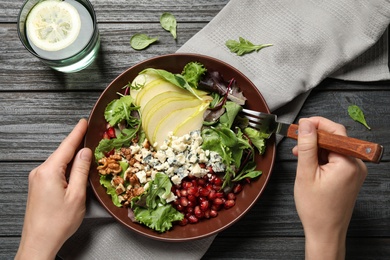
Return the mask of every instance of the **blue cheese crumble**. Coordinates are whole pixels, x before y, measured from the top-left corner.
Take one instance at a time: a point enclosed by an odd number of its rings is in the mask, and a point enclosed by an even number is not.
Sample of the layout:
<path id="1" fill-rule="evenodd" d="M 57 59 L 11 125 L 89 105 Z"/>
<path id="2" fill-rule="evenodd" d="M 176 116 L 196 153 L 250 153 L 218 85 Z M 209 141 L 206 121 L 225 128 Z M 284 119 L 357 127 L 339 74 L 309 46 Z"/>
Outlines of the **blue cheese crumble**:
<path id="1" fill-rule="evenodd" d="M 173 184 L 180 184 L 182 179 L 190 175 L 200 178 L 209 173 L 208 167 L 211 167 L 214 172 L 224 172 L 226 167 L 223 163 L 222 157 L 217 153 L 212 151 L 202 149 L 201 147 L 203 140 L 200 134 L 200 131 L 191 131 L 193 132 L 180 137 L 175 136 L 171 133 L 169 133 L 167 138 L 158 151 L 155 151 L 152 146 L 138 145 L 134 145 L 130 146 L 131 154 L 140 164 L 139 166 L 135 164 L 127 170 L 134 172 L 142 184 L 154 179 L 155 173 L 160 172 L 169 176 Z"/>

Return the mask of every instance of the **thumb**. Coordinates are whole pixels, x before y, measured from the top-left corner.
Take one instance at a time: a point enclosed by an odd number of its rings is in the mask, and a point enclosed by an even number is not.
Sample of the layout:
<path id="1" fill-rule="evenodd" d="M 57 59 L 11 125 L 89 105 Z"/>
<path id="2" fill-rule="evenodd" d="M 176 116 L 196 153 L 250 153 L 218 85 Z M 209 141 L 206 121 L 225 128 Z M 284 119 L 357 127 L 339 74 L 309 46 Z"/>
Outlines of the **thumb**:
<path id="1" fill-rule="evenodd" d="M 92 151 L 88 148 L 82 148 L 77 154 L 74 160 L 71 171 L 69 179 L 69 188 L 75 191 L 76 192 L 80 192 L 86 189 L 88 177 L 89 172 L 92 159 Z"/>
<path id="2" fill-rule="evenodd" d="M 318 166 L 318 155 L 317 136 L 317 132 L 314 124 L 308 120 L 302 119 L 299 121 L 298 132 L 298 143 L 297 147 L 298 151 L 298 159 L 297 174 L 303 174 L 308 173 L 314 176 L 314 174 Z"/>

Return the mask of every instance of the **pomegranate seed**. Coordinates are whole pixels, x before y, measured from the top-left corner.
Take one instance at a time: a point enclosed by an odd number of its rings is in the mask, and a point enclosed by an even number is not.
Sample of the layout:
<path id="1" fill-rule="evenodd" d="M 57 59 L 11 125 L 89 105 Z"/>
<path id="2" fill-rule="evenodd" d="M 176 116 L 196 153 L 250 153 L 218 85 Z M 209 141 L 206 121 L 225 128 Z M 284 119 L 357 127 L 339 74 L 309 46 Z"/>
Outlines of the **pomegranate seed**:
<path id="1" fill-rule="evenodd" d="M 195 195 L 189 194 L 187 197 L 189 201 L 193 202 L 194 203 L 195 203 L 197 199 Z"/>
<path id="2" fill-rule="evenodd" d="M 218 216 L 218 212 L 215 210 L 210 210 L 210 214 L 209 212 L 210 217 L 212 217 L 213 218 Z"/>
<path id="3" fill-rule="evenodd" d="M 110 139 L 110 138 L 107 132 L 105 131 L 103 134 L 103 139 Z"/>
<path id="4" fill-rule="evenodd" d="M 196 206 L 194 209 L 194 213 L 196 217 L 200 219 L 203 218 L 204 214 L 200 208 L 200 206 Z"/>
<path id="5" fill-rule="evenodd" d="M 209 206 L 209 201 L 205 200 L 206 201 L 202 201 L 200 204 L 200 208 L 203 212 L 204 211 L 208 210 Z"/>
<path id="6" fill-rule="evenodd" d="M 186 210 L 187 213 L 193 213 L 194 209 L 193 207 L 187 207 Z"/>
<path id="7" fill-rule="evenodd" d="M 233 189 L 233 193 L 236 194 L 237 194 L 242 191 L 243 188 L 241 184 L 238 183 Z"/>
<path id="8" fill-rule="evenodd" d="M 199 221 L 197 217 L 194 215 L 190 215 L 188 218 L 189 223 L 193 223 L 191 224 L 196 223 Z"/>
<path id="9" fill-rule="evenodd" d="M 115 138 L 116 136 L 115 130 L 114 127 L 109 127 L 106 131 L 107 135 L 111 138 Z"/>
<path id="10" fill-rule="evenodd" d="M 188 219 L 187 218 L 183 218 L 182 220 L 178 222 L 179 225 L 184 226 L 188 224 Z"/>
<path id="11" fill-rule="evenodd" d="M 213 174 L 214 172 L 211 166 L 208 166 L 207 168 L 209 172 L 209 173 Z"/>
<path id="12" fill-rule="evenodd" d="M 214 185 L 221 186 L 223 183 L 222 179 L 218 177 L 216 177 L 213 181 Z"/>
<path id="13" fill-rule="evenodd" d="M 186 197 L 188 195 L 187 190 L 180 190 L 180 196 Z"/>
<path id="14" fill-rule="evenodd" d="M 184 207 L 188 206 L 189 202 L 187 198 L 185 197 L 180 197 L 180 204 L 183 208 Z"/>
<path id="15" fill-rule="evenodd" d="M 207 181 L 203 179 L 199 179 L 198 182 L 198 186 L 204 186 L 206 182 Z"/>
<path id="16" fill-rule="evenodd" d="M 202 203 L 204 201 L 208 201 L 207 197 L 199 197 L 198 201 L 200 202 L 198 203 Z"/>
<path id="17" fill-rule="evenodd" d="M 226 200 L 224 204 L 224 208 L 227 209 L 228 209 L 234 206 L 235 204 L 235 200 Z"/>
<path id="18" fill-rule="evenodd" d="M 184 182 L 182 185 L 183 189 L 187 189 L 191 187 L 192 187 L 193 184 L 190 182 Z"/>
<path id="19" fill-rule="evenodd" d="M 222 205 L 224 203 L 222 199 L 223 198 L 216 198 L 213 200 L 213 204 L 216 205 Z"/>
<path id="20" fill-rule="evenodd" d="M 204 218 L 209 219 L 210 217 L 210 210 L 206 210 L 204 213 Z"/>
<path id="21" fill-rule="evenodd" d="M 207 196 L 209 200 L 213 201 L 216 197 L 216 193 L 215 190 L 211 190 L 208 196 Z"/>
<path id="22" fill-rule="evenodd" d="M 188 192 L 189 196 L 190 195 L 198 196 L 199 195 L 198 192 L 198 188 L 196 187 L 190 187 L 187 192 Z"/>
<path id="23" fill-rule="evenodd" d="M 223 198 L 224 197 L 224 193 L 222 192 L 216 192 L 216 197 L 219 198 Z"/>
<path id="24" fill-rule="evenodd" d="M 206 197 L 210 194 L 210 190 L 209 190 L 206 188 L 200 188 L 199 191 L 200 196 Z"/>
<path id="25" fill-rule="evenodd" d="M 222 204 L 218 205 L 214 204 L 211 206 L 211 210 L 219 211 L 222 207 Z"/>
<path id="26" fill-rule="evenodd" d="M 194 207 L 196 203 L 197 202 L 190 201 L 192 200 L 187 200 L 188 202 L 187 206 L 190 207 Z"/>
<path id="27" fill-rule="evenodd" d="M 227 199 L 230 200 L 235 200 L 236 198 L 235 194 L 231 192 L 229 194 L 228 192 Z"/>
<path id="28" fill-rule="evenodd" d="M 199 163 L 199 167 L 204 169 L 205 167 L 206 169 L 206 164 L 204 163 Z"/>
<path id="29" fill-rule="evenodd" d="M 205 187 L 207 190 L 212 190 L 213 189 L 213 185 L 209 183 L 207 183 Z"/>
<path id="30" fill-rule="evenodd" d="M 181 212 L 183 211 L 184 207 L 183 206 L 179 204 L 179 205 L 176 206 L 176 209 Z"/>

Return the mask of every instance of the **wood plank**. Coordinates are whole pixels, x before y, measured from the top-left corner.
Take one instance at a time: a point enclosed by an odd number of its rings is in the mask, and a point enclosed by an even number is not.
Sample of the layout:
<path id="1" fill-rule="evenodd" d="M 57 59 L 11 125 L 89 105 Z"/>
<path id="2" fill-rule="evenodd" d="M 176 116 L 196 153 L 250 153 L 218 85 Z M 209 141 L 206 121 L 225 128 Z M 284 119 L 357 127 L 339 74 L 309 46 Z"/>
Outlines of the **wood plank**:
<path id="1" fill-rule="evenodd" d="M 202 259 L 206 260 L 217 259 L 256 259 L 260 260 L 279 259 L 295 259 L 299 260 L 304 259 L 304 238 L 288 237 L 281 238 L 277 237 L 252 238 L 243 240 L 232 237 L 218 237 L 211 246 Z M 390 249 L 389 245 L 390 241 L 388 238 L 348 238 L 347 243 L 347 251 L 346 260 L 368 259 L 387 260 L 390 253 Z M 13 259 L 18 247 L 19 239 L 14 237 L 8 238 L 0 237 L 0 259 Z"/>
<path id="2" fill-rule="evenodd" d="M 269 237 L 245 239 L 243 240 L 236 237 L 219 237 L 211 246 L 202 259 L 206 260 L 211 259 L 262 259 L 266 260 L 273 259 L 300 259 L 304 259 L 304 238 L 290 237 L 285 237 L 281 238 L 277 237 Z M 390 254 L 390 247 L 388 246 L 390 242 L 390 238 L 347 238 L 347 245 L 346 260 L 367 259 L 387 259 Z"/>
<path id="3" fill-rule="evenodd" d="M 174 0 L 176 1 L 166 0 L 155 1 L 143 0 L 90 0 L 95 10 L 98 22 L 103 23 L 111 22 L 115 23 L 120 22 L 151 22 L 158 23 L 160 15 L 164 12 L 169 12 L 175 15 L 178 22 L 206 22 L 212 19 L 226 4 L 229 0 Z M 15 1 L 9 0 L 2 0 L 0 3 L 0 23 L 8 23 L 12 22 L 16 23 L 19 11 L 24 1 L 20 0 Z"/>
<path id="4" fill-rule="evenodd" d="M 2 25 L 0 29 L 3 30 L 4 40 L 0 42 L 0 60 L 8 61 L 2 67 L 0 74 L 0 91 L 30 91 L 35 90 L 44 91 L 49 90 L 54 91 L 78 89 L 95 89 L 102 90 L 121 73 L 130 67 L 146 59 L 161 55 L 173 53 L 193 35 L 202 28 L 205 24 L 184 24 L 178 32 L 178 38 L 176 42 L 170 34 L 163 30 L 156 24 L 147 25 L 131 24 L 106 24 L 100 26 L 101 40 L 101 49 L 99 55 L 94 63 L 86 69 L 76 73 L 66 74 L 54 71 L 42 63 L 25 49 L 22 45 L 17 36 L 16 29 L 13 25 Z M 132 49 L 129 43 L 131 35 L 138 32 L 145 32 L 152 36 L 159 37 L 159 42 L 142 51 L 136 51 Z M 16 77 L 10 76 L 12 75 L 19 75 Z"/>

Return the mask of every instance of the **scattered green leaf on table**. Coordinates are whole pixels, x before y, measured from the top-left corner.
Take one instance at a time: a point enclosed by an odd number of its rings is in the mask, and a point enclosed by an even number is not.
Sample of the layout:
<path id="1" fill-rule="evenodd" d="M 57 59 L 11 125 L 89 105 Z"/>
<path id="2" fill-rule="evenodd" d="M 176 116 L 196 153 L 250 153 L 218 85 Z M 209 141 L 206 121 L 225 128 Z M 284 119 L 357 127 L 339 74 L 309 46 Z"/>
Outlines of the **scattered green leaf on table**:
<path id="1" fill-rule="evenodd" d="M 177 31 L 176 33 L 177 23 L 176 18 L 172 14 L 165 12 L 167 13 L 163 13 L 160 17 L 160 23 L 163 29 L 164 29 L 170 32 L 174 38 L 175 40 L 177 37 Z"/>
<path id="2" fill-rule="evenodd" d="M 350 117 L 354 120 L 362 124 L 368 129 L 370 130 L 372 128 L 367 124 L 363 111 L 356 105 L 350 105 L 348 108 L 348 112 Z"/>
<path id="3" fill-rule="evenodd" d="M 153 43 L 157 41 L 158 41 L 158 37 L 152 38 L 145 34 L 138 33 L 136 34 L 135 34 L 131 37 L 130 42 L 131 47 L 136 50 L 140 50 L 144 49 Z"/>
<path id="4" fill-rule="evenodd" d="M 231 52 L 235 53 L 239 56 L 255 51 L 257 52 L 263 48 L 268 47 L 273 45 L 271 44 L 264 44 L 256 45 L 245 39 L 241 37 L 239 37 L 239 41 L 231 40 L 226 41 L 226 45 L 230 50 Z"/>

